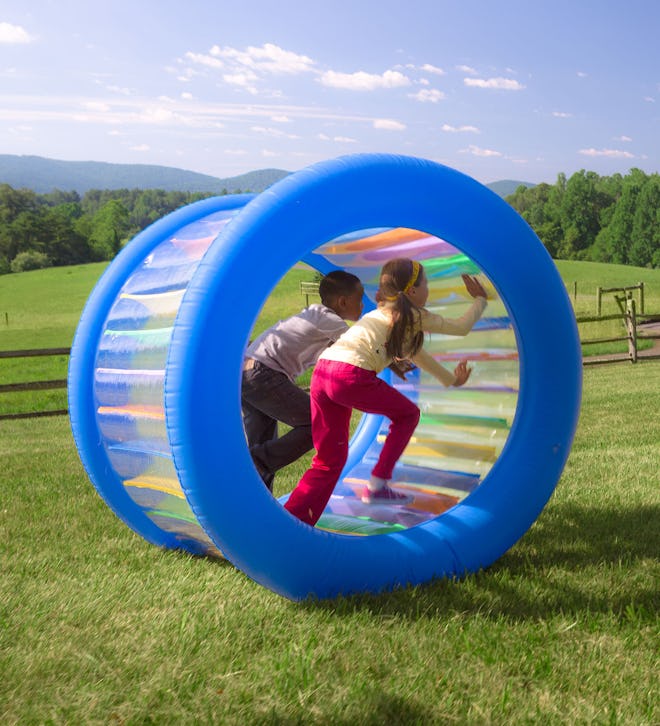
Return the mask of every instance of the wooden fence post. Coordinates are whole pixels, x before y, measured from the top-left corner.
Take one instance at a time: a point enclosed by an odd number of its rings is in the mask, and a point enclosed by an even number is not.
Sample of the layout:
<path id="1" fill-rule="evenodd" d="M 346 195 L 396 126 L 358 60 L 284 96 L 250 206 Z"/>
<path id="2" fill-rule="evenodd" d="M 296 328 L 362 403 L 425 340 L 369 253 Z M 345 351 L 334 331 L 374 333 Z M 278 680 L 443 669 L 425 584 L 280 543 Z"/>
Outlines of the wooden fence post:
<path id="1" fill-rule="evenodd" d="M 625 320 L 628 336 L 628 346 L 630 359 L 633 363 L 637 363 L 637 347 L 636 324 L 635 300 L 631 297 L 626 300 L 626 311 Z"/>
<path id="2" fill-rule="evenodd" d="M 639 284 L 640 292 L 640 314 L 644 314 L 645 310 L 644 309 L 644 282 L 640 282 Z"/>
<path id="3" fill-rule="evenodd" d="M 602 287 L 598 285 L 597 290 L 597 315 L 601 316 L 601 309 L 602 291 Z"/>

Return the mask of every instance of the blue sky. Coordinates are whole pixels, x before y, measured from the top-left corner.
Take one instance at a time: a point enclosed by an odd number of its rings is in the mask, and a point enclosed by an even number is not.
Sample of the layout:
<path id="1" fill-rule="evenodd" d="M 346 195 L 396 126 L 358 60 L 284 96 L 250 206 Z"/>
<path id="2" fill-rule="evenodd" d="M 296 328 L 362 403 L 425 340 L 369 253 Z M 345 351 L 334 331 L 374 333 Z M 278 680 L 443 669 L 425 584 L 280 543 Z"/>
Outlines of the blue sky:
<path id="1" fill-rule="evenodd" d="M 655 173 L 660 165 L 660 2 L 656 0 L 552 0 L 422 0 L 366 2 L 359 0 L 254 0 L 244 3 L 215 0 L 114 0 L 110 3 L 64 0 L 0 0 L 0 153 L 39 155 L 57 159 L 159 164 L 225 177 L 269 167 L 294 171 L 315 162 L 349 153 L 386 152 L 425 157 L 452 166 L 485 183 L 500 179 L 553 183 L 558 173 L 589 169 L 604 176 L 636 167 Z"/>

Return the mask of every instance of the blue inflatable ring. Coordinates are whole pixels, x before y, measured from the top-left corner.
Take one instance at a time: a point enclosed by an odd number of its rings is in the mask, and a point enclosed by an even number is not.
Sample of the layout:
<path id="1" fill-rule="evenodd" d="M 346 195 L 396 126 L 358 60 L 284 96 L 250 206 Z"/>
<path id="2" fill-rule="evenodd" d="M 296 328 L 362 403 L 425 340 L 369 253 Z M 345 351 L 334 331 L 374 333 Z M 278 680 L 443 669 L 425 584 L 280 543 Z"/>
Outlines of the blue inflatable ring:
<path id="1" fill-rule="evenodd" d="M 291 599 L 381 590 L 475 571 L 494 562 L 528 530 L 550 497 L 567 458 L 577 422 L 581 388 L 581 353 L 573 312 L 563 284 L 550 257 L 530 227 L 506 202 L 471 178 L 439 164 L 414 158 L 385 155 L 356 155 L 322 163 L 289 176 L 251 201 L 206 254 L 183 299 L 172 337 L 165 382 L 165 404 L 169 438 L 181 483 L 194 513 L 223 553 L 254 580 Z M 241 366 L 248 335 L 262 305 L 277 281 L 299 260 L 318 245 L 355 230 L 392 226 L 413 228 L 441 238 L 461 249 L 485 272 L 505 302 L 515 328 L 520 360 L 520 390 L 514 423 L 503 452 L 482 484 L 465 500 L 439 517 L 402 532 L 364 537 L 328 533 L 308 526 L 289 515 L 263 486 L 254 469 L 244 439 L 240 403 Z"/>
<path id="2" fill-rule="evenodd" d="M 87 471 L 109 506 L 145 539 L 165 547 L 181 546 L 181 540 L 162 531 L 129 498 L 100 444 L 92 378 L 104 320 L 128 273 L 166 235 L 203 215 L 221 209 L 242 208 L 204 254 L 183 296 L 172 331 L 164 378 L 164 400 L 166 432 L 181 488 L 202 529 L 227 558 L 257 582 L 291 599 L 377 591 L 437 578 L 458 576 L 486 567 L 508 550 L 531 526 L 551 496 L 569 453 L 579 413 L 581 385 L 581 353 L 574 315 L 563 284 L 549 255 L 530 227 L 505 201 L 471 178 L 432 161 L 392 155 L 356 155 L 318 164 L 285 178 L 257 197 L 241 196 L 203 201 L 166 217 L 134 240 L 108 269 L 87 306 L 75 337 L 70 366 L 70 409 L 74 436 Z M 480 486 L 446 513 L 403 531 L 366 537 L 331 533 L 307 526 L 290 515 L 266 490 L 254 469 L 245 443 L 240 404 L 241 367 L 248 336 L 261 308 L 276 283 L 301 258 L 314 263 L 313 251 L 325 242 L 361 229 L 408 227 L 441 238 L 463 251 L 483 270 L 504 301 L 515 331 L 520 363 L 520 385 L 514 422 L 502 453 Z"/>

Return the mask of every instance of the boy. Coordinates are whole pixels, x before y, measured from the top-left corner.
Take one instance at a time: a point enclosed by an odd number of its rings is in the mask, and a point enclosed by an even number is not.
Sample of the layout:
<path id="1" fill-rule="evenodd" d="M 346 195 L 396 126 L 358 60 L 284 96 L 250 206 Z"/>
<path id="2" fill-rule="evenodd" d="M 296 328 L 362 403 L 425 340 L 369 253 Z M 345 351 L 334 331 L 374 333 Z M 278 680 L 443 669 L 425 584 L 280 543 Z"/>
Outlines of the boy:
<path id="1" fill-rule="evenodd" d="M 279 322 L 267 330 L 247 347 L 243 366 L 241 395 L 244 427 L 251 456 L 263 481 L 272 492 L 275 471 L 296 460 L 312 448 L 310 401 L 309 394 L 295 384 L 296 377 L 315 364 L 322 351 L 337 340 L 348 328 L 346 320 L 357 321 L 362 313 L 364 289 L 358 277 L 342 270 L 336 270 L 322 278 L 319 289 L 322 304 L 313 304 L 296 315 Z M 290 426 L 291 430 L 279 439 L 277 432 L 278 420 Z"/>

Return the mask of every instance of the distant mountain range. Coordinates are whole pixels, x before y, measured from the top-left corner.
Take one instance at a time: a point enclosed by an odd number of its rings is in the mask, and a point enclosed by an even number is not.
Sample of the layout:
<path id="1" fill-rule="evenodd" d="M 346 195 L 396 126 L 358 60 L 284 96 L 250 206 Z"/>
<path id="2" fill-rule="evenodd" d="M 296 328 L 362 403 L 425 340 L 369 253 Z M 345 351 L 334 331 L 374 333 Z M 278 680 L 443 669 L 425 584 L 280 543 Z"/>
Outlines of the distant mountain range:
<path id="1" fill-rule="evenodd" d="M 91 189 L 109 190 L 114 189 L 161 189 L 168 191 L 223 193 L 248 192 L 259 193 L 290 173 L 279 169 L 263 169 L 228 178 L 220 178 L 172 167 L 138 164 L 124 164 L 88 161 L 83 162 L 57 160 L 36 156 L 27 156 L 0 154 L 0 184 L 7 184 L 16 189 L 26 188 L 40 194 L 49 193 L 56 189 L 63 191 L 75 191 L 81 195 Z M 511 180 L 501 180 L 486 185 L 503 198 L 513 193 L 520 185 L 530 187 L 535 185 L 529 183 Z"/>
<path id="2" fill-rule="evenodd" d="M 26 188 L 42 194 L 58 189 L 64 191 L 75 191 L 82 195 L 90 189 L 110 190 L 115 189 L 162 189 L 166 191 L 199 192 L 208 192 L 220 194 L 225 190 L 230 193 L 241 191 L 259 193 L 291 172 L 277 169 L 264 169 L 225 179 L 172 167 L 154 165 L 109 163 L 90 161 L 63 161 L 36 156 L 0 155 L 0 184 L 5 183 L 16 189 Z"/>
<path id="3" fill-rule="evenodd" d="M 530 188 L 536 185 L 528 182 L 513 180 L 500 180 L 487 184 L 486 186 L 500 196 L 504 198 L 514 193 L 520 185 Z"/>

